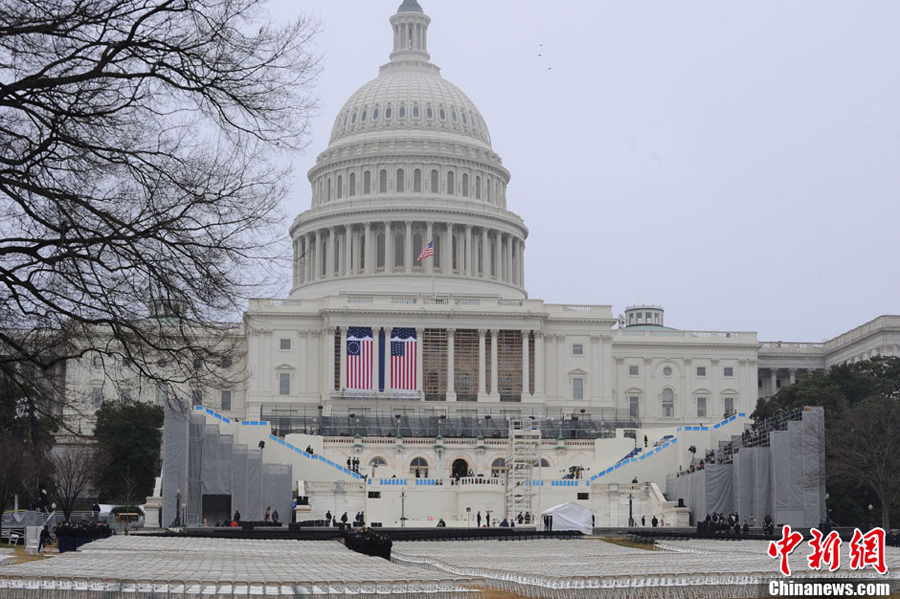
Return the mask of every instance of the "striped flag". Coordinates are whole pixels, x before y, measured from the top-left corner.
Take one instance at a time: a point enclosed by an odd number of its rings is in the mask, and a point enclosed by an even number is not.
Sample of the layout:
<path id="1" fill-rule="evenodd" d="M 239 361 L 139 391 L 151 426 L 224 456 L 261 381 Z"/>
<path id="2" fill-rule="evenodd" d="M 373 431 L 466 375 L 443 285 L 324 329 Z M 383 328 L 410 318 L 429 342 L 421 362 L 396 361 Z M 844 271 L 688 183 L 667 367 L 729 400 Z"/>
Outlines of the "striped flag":
<path id="1" fill-rule="evenodd" d="M 373 343 L 372 329 L 365 327 L 349 327 L 347 335 L 347 388 L 365 390 L 372 388 Z"/>
<path id="2" fill-rule="evenodd" d="M 416 390 L 417 348 L 416 332 L 414 328 L 393 328 L 391 336 L 391 388 L 398 390 Z"/>
<path id="3" fill-rule="evenodd" d="M 421 261 L 428 257 L 433 257 L 434 253 L 434 240 L 432 239 L 422 250 L 417 259 L 417 261 Z"/>

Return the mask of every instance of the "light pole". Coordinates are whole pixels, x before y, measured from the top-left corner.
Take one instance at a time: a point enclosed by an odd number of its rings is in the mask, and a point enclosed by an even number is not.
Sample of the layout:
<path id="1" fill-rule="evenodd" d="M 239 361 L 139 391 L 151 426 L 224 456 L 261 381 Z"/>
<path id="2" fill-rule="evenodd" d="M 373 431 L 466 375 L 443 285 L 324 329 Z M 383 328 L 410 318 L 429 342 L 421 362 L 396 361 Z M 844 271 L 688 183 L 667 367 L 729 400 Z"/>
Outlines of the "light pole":
<path id="1" fill-rule="evenodd" d="M 181 527 L 181 514 L 180 510 L 181 500 L 181 491 L 179 487 L 176 491 L 176 517 L 174 523 L 174 527 Z"/>
<path id="2" fill-rule="evenodd" d="M 186 502 L 182 502 L 181 506 L 182 512 L 183 517 L 182 518 L 183 523 L 186 525 L 186 510 L 187 506 Z"/>
<path id="3" fill-rule="evenodd" d="M 405 514 L 405 489 L 401 489 L 401 517 L 400 519 L 401 523 L 401 527 L 405 527 L 405 523 L 406 519 Z"/>
<path id="4" fill-rule="evenodd" d="M 628 523 L 629 528 L 634 527 L 635 523 L 633 517 L 633 495 L 631 492 L 628 497 L 629 501 L 629 525 Z"/>

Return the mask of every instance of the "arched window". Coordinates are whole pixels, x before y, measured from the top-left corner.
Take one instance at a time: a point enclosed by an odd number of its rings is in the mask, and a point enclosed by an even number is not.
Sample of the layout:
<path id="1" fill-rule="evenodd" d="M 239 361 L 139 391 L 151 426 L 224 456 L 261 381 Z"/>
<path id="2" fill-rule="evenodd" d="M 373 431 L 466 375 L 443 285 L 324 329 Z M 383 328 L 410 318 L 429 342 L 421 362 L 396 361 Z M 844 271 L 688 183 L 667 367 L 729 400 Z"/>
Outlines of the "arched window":
<path id="1" fill-rule="evenodd" d="M 469 178 L 468 174 L 462 174 L 462 193 L 463 197 L 469 197 Z"/>
<path id="2" fill-rule="evenodd" d="M 434 247 L 433 266 L 435 269 L 440 268 L 441 264 L 441 236 L 436 234 L 434 236 Z"/>
<path id="3" fill-rule="evenodd" d="M 538 462 L 537 460 L 533 463 L 533 467 L 547 468 L 550 467 L 549 461 L 545 458 L 541 458 Z"/>
<path id="4" fill-rule="evenodd" d="M 366 122 L 367 118 L 367 110 L 364 109 L 361 115 L 361 122 Z"/>
<path id="5" fill-rule="evenodd" d="M 327 181 L 327 201 L 331 202 L 332 196 L 332 182 L 330 178 Z"/>
<path id="6" fill-rule="evenodd" d="M 337 178 L 337 199 L 341 199 L 343 195 L 343 178 L 341 174 Z"/>
<path id="7" fill-rule="evenodd" d="M 475 183 L 475 198 L 480 200 L 482 195 L 481 188 L 481 178 L 480 176 L 476 176 Z"/>
<path id="8" fill-rule="evenodd" d="M 395 253 L 394 262 L 395 267 L 404 267 L 405 243 L 405 234 L 403 230 L 399 230 L 395 233 L 394 248 Z"/>
<path id="9" fill-rule="evenodd" d="M 385 264 L 385 237 L 384 233 L 379 233 L 376 239 L 376 244 L 377 260 L 376 264 L 377 268 L 384 268 Z"/>
<path id="10" fill-rule="evenodd" d="M 491 476 L 500 476 L 504 474 L 506 470 L 505 458 L 496 458 L 491 465 Z"/>
<path id="11" fill-rule="evenodd" d="M 391 106 L 388 106 L 385 111 L 385 118 L 389 121 L 392 117 L 392 110 Z"/>
<path id="12" fill-rule="evenodd" d="M 398 112 L 399 118 L 403 119 L 406 115 L 406 110 L 405 106 L 401 105 Z"/>
<path id="13" fill-rule="evenodd" d="M 369 171 L 364 172 L 363 193 L 367 195 L 371 193 L 371 172 Z"/>
<path id="14" fill-rule="evenodd" d="M 388 187 L 387 179 L 388 179 L 386 170 L 382 169 L 379 174 L 379 193 L 387 193 L 387 185 Z"/>
<path id="15" fill-rule="evenodd" d="M 486 178 L 486 199 L 489 203 L 491 200 L 491 187 L 492 183 L 490 178 Z"/>
<path id="16" fill-rule="evenodd" d="M 665 417 L 674 417 L 674 391 L 670 388 L 665 388 L 662 392 L 662 415 Z"/>
<path id="17" fill-rule="evenodd" d="M 359 239 L 359 263 L 358 267 L 359 271 L 364 271 L 366 266 L 365 265 L 366 253 L 365 255 L 366 241 L 366 237 L 365 233 L 361 233 Z"/>
<path id="18" fill-rule="evenodd" d="M 413 236 L 413 256 L 418 257 L 422 250 L 423 241 L 421 232 L 415 232 Z M 418 263 L 413 264 L 422 267 L 423 265 L 420 260 Z"/>
<path id="19" fill-rule="evenodd" d="M 426 116 L 428 119 L 432 119 L 433 117 L 433 111 L 431 107 L 432 106 L 427 106 L 426 109 Z"/>
<path id="20" fill-rule="evenodd" d="M 452 171 L 447 171 L 447 194 L 452 195 L 455 193 L 454 188 L 454 175 Z"/>
<path id="21" fill-rule="evenodd" d="M 416 474 L 416 470 L 419 469 L 419 476 L 423 478 L 427 478 L 428 474 L 428 463 L 426 459 L 421 457 L 418 457 L 411 460 L 409 468 L 409 474 L 415 476 Z"/>
<path id="22" fill-rule="evenodd" d="M 380 457 L 373 457 L 369 463 L 369 467 L 374 468 L 387 466 L 387 462 L 384 458 Z"/>
<path id="23" fill-rule="evenodd" d="M 419 169 L 415 169 L 414 174 L 414 192 L 422 192 L 422 171 Z"/>
<path id="24" fill-rule="evenodd" d="M 372 115 L 372 119 L 373 121 L 377 121 L 379 117 L 379 109 L 376 107 L 373 111 Z"/>
<path id="25" fill-rule="evenodd" d="M 356 173 L 351 173 L 349 177 L 349 183 L 348 196 L 352 197 L 356 195 Z"/>
<path id="26" fill-rule="evenodd" d="M 430 191 L 433 193 L 439 193 L 439 174 L 437 170 L 431 170 L 431 187 Z"/>
<path id="27" fill-rule="evenodd" d="M 415 118 L 419 118 L 420 114 L 420 113 L 418 105 L 414 105 L 413 110 L 413 117 Z"/>
<path id="28" fill-rule="evenodd" d="M 395 186 L 397 192 L 401 193 L 405 192 L 405 180 L 404 173 L 403 169 L 398 169 L 396 173 L 396 177 Z"/>

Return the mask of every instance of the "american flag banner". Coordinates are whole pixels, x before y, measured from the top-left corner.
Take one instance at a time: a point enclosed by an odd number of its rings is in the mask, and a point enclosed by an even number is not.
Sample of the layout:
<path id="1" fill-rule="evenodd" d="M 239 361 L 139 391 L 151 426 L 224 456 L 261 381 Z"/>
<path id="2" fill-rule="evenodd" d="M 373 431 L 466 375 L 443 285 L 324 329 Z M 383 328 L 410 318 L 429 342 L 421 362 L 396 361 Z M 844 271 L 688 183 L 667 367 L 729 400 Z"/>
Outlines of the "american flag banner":
<path id="1" fill-rule="evenodd" d="M 349 327 L 347 334 L 347 389 L 355 389 L 366 390 L 372 388 L 373 357 L 373 340 L 372 329 L 367 327 Z"/>
<path id="2" fill-rule="evenodd" d="M 417 261 L 421 261 L 428 257 L 434 257 L 434 243 L 433 238 L 422 250 L 417 259 Z"/>
<path id="3" fill-rule="evenodd" d="M 391 388 L 397 390 L 416 390 L 417 350 L 416 332 L 414 328 L 393 328 L 391 335 Z"/>

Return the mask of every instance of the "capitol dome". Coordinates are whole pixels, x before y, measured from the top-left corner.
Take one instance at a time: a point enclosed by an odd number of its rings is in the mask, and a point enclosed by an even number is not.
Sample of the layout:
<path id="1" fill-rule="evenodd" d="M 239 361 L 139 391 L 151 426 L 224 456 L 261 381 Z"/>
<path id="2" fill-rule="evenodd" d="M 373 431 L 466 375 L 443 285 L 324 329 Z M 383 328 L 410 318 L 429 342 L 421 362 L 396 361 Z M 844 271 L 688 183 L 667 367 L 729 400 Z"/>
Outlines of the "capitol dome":
<path id="1" fill-rule="evenodd" d="M 416 0 L 405 0 L 391 20 L 394 50 L 376 78 L 357 89 L 337 114 L 329 144 L 308 174 L 311 187 L 311 209 L 298 216 L 290 230 L 294 243 L 294 272 L 293 297 L 319 297 L 350 292 L 389 292 L 524 297 L 524 243 L 528 232 L 521 218 L 506 209 L 506 190 L 511 176 L 492 147 L 489 131 L 481 113 L 465 93 L 445 79 L 426 51 L 430 20 Z M 418 259 L 430 240 L 434 243 L 434 255 Z"/>

